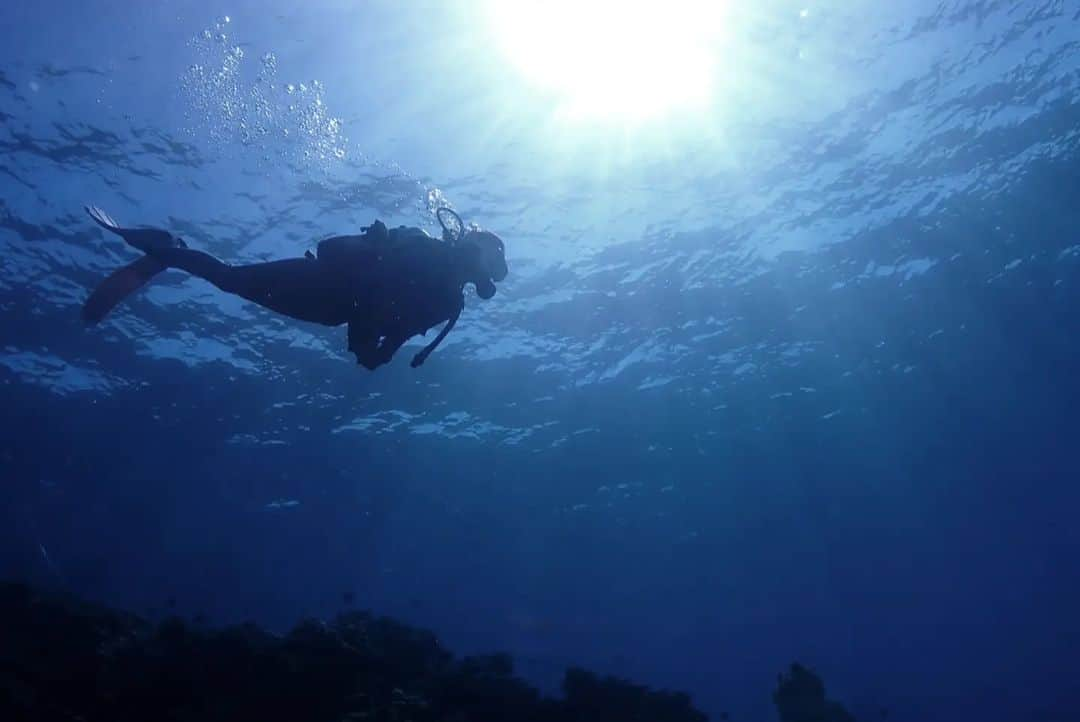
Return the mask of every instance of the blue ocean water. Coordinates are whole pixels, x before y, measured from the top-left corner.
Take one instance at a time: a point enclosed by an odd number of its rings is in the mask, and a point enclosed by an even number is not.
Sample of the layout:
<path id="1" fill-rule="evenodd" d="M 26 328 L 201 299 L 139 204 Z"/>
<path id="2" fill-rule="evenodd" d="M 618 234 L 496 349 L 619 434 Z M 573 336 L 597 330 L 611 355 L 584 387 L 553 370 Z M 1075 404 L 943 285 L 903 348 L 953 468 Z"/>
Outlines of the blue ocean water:
<path id="1" fill-rule="evenodd" d="M 0 425 L 0 576 L 54 586 L 154 617 L 173 609 L 220 624 L 252 619 L 277 629 L 354 604 L 433 629 L 454 652 L 509 650 L 523 674 L 552 691 L 570 663 L 688 693 L 713 719 L 774 720 L 769 694 L 777 673 L 795 659 L 814 668 L 857 718 L 921 721 L 1078 719 L 1080 430 L 1080 3 L 1073 1 L 727 2 L 714 91 L 706 108 L 632 124 L 559 118 L 551 91 L 534 85 L 506 60 L 484 21 L 485 4 L 253 0 L 17 2 L 0 7 Z M 344 331 L 290 321 L 170 270 L 94 328 L 82 324 L 78 309 L 100 278 L 136 255 L 82 214 L 83 203 L 98 203 L 123 222 L 163 226 L 231 262 L 300 256 L 321 238 L 382 221 L 437 229 L 432 209 L 446 203 L 506 239 L 511 275 L 490 302 L 470 296 L 461 322 L 423 368 L 408 368 L 415 341 L 388 366 L 367 373 L 346 353 Z"/>

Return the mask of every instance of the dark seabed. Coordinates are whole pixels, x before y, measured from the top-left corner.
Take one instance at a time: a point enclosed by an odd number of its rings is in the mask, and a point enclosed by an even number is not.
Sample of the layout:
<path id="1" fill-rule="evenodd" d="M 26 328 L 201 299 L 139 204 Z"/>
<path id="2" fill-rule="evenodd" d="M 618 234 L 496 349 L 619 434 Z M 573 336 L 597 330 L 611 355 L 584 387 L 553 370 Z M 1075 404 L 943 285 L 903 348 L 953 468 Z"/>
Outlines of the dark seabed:
<path id="1" fill-rule="evenodd" d="M 307 709 L 311 719 L 537 719 L 708 719 L 1065 722 L 1080 719 L 1080 525 L 1080 0 L 954 0 L 785 2 L 551 3 L 556 22 L 508 17 L 507 3 L 263 2 L 12 1 L 0 6 L 0 626 L 0 701 L 51 719 L 121 719 L 173 708 L 176 719 L 255 719 Z M 469 291 L 460 323 L 421 369 L 408 366 L 419 340 L 372 373 L 347 354 L 344 330 L 288 320 L 170 269 L 96 326 L 83 325 L 79 309 L 98 281 L 138 255 L 82 213 L 93 202 L 126 223 L 160 226 L 233 263 L 301 256 L 321 239 L 381 221 L 438 230 L 433 211 L 444 204 L 505 238 L 511 273 L 490 302 Z"/>

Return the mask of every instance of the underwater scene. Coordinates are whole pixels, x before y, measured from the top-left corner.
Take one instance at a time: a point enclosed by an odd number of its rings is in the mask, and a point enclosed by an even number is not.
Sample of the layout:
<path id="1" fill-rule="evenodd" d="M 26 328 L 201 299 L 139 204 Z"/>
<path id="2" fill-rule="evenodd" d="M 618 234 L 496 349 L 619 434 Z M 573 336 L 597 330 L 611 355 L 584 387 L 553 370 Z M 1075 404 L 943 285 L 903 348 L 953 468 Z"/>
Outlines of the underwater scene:
<path id="1" fill-rule="evenodd" d="M 1074 722 L 1080 712 L 1080 0 L 443 0 L 146 0 L 7 0 L 0 9 L 0 719 L 6 720 L 682 722 Z"/>

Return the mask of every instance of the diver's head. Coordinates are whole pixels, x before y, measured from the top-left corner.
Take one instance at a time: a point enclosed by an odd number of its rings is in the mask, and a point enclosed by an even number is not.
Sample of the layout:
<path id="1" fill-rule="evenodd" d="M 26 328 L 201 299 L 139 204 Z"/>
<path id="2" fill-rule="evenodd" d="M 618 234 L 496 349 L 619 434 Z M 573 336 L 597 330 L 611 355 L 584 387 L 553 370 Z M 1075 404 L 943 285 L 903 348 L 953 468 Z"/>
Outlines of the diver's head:
<path id="1" fill-rule="evenodd" d="M 503 281 L 508 273 L 504 243 L 498 236 L 491 232 L 479 230 L 468 230 L 455 244 L 461 251 L 465 281 L 474 283 L 479 297 L 486 300 L 494 296 L 496 290 L 494 283 Z"/>

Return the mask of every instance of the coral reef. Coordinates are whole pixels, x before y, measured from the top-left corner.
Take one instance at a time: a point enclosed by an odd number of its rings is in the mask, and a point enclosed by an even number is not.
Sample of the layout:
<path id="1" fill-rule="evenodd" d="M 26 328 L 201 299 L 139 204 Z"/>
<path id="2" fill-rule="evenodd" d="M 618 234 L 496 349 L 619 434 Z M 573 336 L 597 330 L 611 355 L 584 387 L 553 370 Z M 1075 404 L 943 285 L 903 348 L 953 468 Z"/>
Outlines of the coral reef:
<path id="1" fill-rule="evenodd" d="M 511 657 L 501 654 L 458 659 L 441 647 L 433 634 L 361 612 L 345 612 L 329 623 L 306 620 L 282 637 L 249 624 L 214 630 L 173 617 L 156 625 L 132 615 L 18 584 L 0 583 L 0 719 L 42 722 L 448 722 L 705 722 L 686 694 L 664 692 L 571 667 L 565 674 L 562 699 L 547 698 L 514 674 Z M 855 722 L 841 705 L 826 699 L 824 684 L 813 672 L 795 663 L 780 679 L 773 697 L 781 722 Z"/>
<path id="2" fill-rule="evenodd" d="M 854 717 L 839 703 L 826 699 L 825 687 L 820 677 L 798 663 L 793 663 L 787 675 L 781 674 L 773 697 L 781 722 L 856 722 Z"/>
<path id="3" fill-rule="evenodd" d="M 364 613 L 349 611 L 330 623 L 306 620 L 285 636 L 272 635 L 250 624 L 216 631 L 194 627 L 175 617 L 156 625 L 139 618 L 15 584 L 0 584 L 0 719 L 69 722 L 125 721 L 376 722 L 599 722 L 606 720 L 665 722 L 702 722 L 706 717 L 692 707 L 686 695 L 664 693 L 575 669 L 566 672 L 564 699 L 549 699 L 514 675 L 511 657 L 500 655 L 455 659 L 431 634 Z"/>

